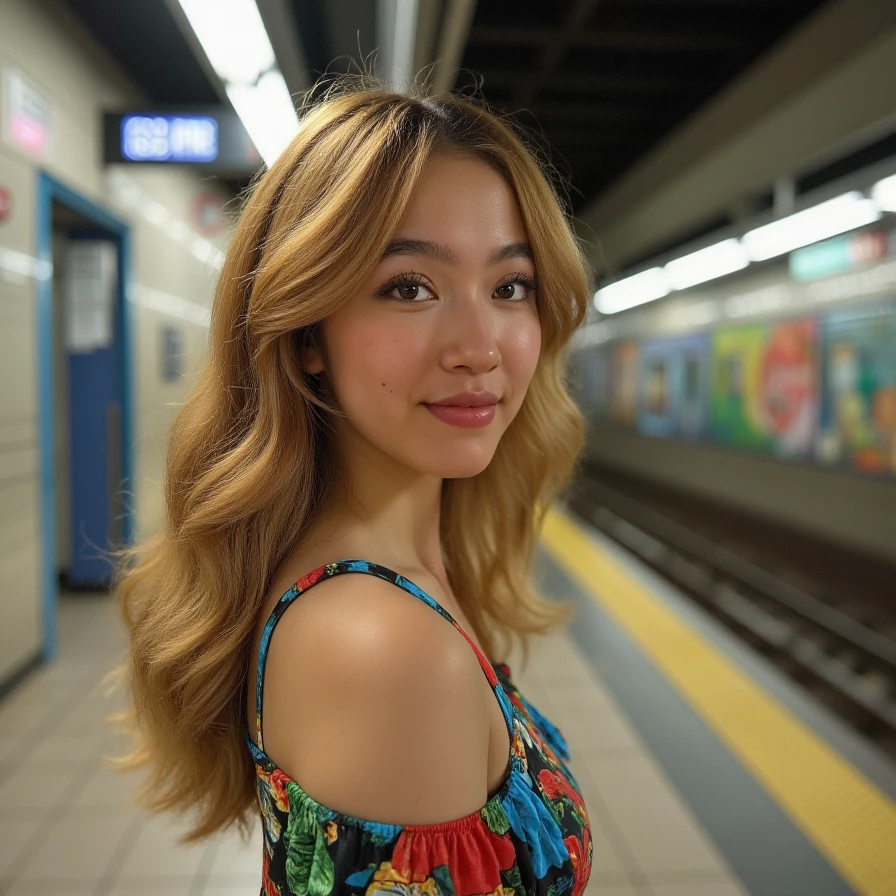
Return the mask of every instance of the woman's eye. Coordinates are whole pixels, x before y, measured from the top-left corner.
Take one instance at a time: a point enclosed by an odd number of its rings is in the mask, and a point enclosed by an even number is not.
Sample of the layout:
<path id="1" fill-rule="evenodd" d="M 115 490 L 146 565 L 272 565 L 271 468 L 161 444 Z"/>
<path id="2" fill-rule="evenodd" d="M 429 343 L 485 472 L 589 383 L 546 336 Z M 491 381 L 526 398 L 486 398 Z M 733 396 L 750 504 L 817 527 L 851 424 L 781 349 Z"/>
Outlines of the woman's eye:
<path id="1" fill-rule="evenodd" d="M 526 299 L 533 288 L 530 286 L 520 281 L 512 281 L 501 285 L 494 291 L 498 298 L 515 301 L 521 301 Z"/>
<path id="2" fill-rule="evenodd" d="M 506 299 L 513 299 L 517 297 L 516 293 L 517 289 L 522 289 L 520 284 L 514 283 L 507 283 L 498 287 L 496 291 L 499 298 Z"/>
<path id="3" fill-rule="evenodd" d="M 432 293 L 424 284 L 405 283 L 394 285 L 389 294 L 398 299 L 404 301 L 415 301 L 434 297 Z"/>

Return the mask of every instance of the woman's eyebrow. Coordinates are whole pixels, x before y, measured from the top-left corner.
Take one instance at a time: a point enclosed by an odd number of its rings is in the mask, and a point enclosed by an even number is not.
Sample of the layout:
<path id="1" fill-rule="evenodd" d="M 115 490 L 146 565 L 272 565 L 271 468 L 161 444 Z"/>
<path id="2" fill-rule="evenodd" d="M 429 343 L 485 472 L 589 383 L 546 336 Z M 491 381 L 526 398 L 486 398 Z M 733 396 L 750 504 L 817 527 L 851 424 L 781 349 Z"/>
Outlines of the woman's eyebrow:
<path id="1" fill-rule="evenodd" d="M 399 238 L 389 243 L 382 256 L 382 260 L 397 255 L 421 255 L 446 264 L 456 264 L 456 257 L 450 248 L 441 244 L 431 241 L 411 238 Z M 514 258 L 522 257 L 533 260 L 533 253 L 531 247 L 527 242 L 521 241 L 505 245 L 493 253 L 489 263 L 494 264 Z"/>
<path id="2" fill-rule="evenodd" d="M 492 256 L 491 263 L 496 263 L 514 258 L 523 257 L 534 261 L 534 256 L 530 245 L 527 242 L 521 241 L 509 244 L 498 250 Z"/>

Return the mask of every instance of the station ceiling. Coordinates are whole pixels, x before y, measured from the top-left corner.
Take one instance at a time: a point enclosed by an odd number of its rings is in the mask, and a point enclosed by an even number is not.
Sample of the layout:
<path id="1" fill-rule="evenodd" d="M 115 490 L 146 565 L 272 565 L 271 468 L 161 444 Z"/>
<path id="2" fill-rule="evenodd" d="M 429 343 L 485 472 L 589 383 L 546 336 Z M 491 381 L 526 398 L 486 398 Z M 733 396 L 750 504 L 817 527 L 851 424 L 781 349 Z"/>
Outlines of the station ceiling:
<path id="1" fill-rule="evenodd" d="M 820 0 L 553 0 L 483 0 L 477 6 L 463 56 L 458 86 L 470 83 L 475 72 L 482 77 L 482 89 L 488 101 L 543 133 L 553 151 L 553 161 L 572 184 L 571 200 L 578 211 L 592 202 L 637 160 L 824 3 Z"/>
<path id="2" fill-rule="evenodd" d="M 513 114 L 549 149 L 551 163 L 566 182 L 573 210 L 579 212 L 600 197 L 626 170 L 779 41 L 831 0 L 493 0 L 477 0 L 455 64 L 460 70 L 454 86 L 483 97 L 493 108 Z M 158 109 L 227 103 L 226 94 L 179 10 L 177 0 L 140 0 L 111 4 L 106 0 L 61 0 Z M 321 79 L 351 70 L 377 47 L 377 11 L 382 5 L 369 0 L 257 0 L 290 91 L 301 92 Z M 424 35 L 418 26 L 416 61 L 438 59 L 440 30 L 451 15 L 451 5 L 471 0 L 419 0 L 433 26 Z"/>

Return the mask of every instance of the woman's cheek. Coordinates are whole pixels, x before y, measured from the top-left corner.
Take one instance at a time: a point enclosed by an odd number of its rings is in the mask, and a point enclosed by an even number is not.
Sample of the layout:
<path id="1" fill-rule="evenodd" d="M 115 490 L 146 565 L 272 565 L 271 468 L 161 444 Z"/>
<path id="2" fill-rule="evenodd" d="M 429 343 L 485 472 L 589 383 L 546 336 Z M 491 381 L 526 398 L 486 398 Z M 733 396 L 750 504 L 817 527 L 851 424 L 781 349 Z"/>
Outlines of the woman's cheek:
<path id="1" fill-rule="evenodd" d="M 339 390 L 345 397 L 345 405 L 359 407 L 374 405 L 381 407 L 394 403 L 395 399 L 406 399 L 415 381 L 414 373 L 416 361 L 414 341 L 404 338 L 394 326 L 372 327 L 368 326 L 355 337 L 349 332 L 340 333 L 338 358 L 334 358 Z"/>
<path id="2" fill-rule="evenodd" d="M 511 368 L 514 387 L 520 388 L 524 391 L 535 372 L 541 351 L 541 330 L 537 317 L 526 322 L 526 325 L 514 329 L 508 349 L 507 360 Z"/>

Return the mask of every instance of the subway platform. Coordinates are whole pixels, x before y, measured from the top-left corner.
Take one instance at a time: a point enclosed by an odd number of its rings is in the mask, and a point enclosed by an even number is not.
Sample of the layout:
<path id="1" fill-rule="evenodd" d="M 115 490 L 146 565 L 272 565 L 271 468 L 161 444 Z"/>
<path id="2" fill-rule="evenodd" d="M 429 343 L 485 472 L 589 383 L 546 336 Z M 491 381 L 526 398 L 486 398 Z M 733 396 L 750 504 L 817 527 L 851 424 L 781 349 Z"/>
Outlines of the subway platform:
<path id="1" fill-rule="evenodd" d="M 543 593 L 577 603 L 577 614 L 568 631 L 535 642 L 528 668 L 512 655 L 506 659 L 523 693 L 563 731 L 572 751 L 572 768 L 583 790 L 591 822 L 595 858 L 587 896 L 835 896 L 896 894 L 896 772 L 889 761 L 630 555 L 559 509 L 549 517 L 537 558 L 536 575 Z M 0 703 L 0 896 L 58 893 L 103 896 L 253 896 L 258 892 L 262 849 L 260 827 L 246 844 L 234 833 L 188 849 L 178 846 L 175 819 L 149 818 L 125 804 L 136 779 L 105 770 L 101 756 L 118 748 L 99 718 L 116 707 L 103 693 L 101 679 L 124 644 L 116 612 L 106 596 L 76 595 L 60 600 L 59 660 L 36 671 Z"/>

